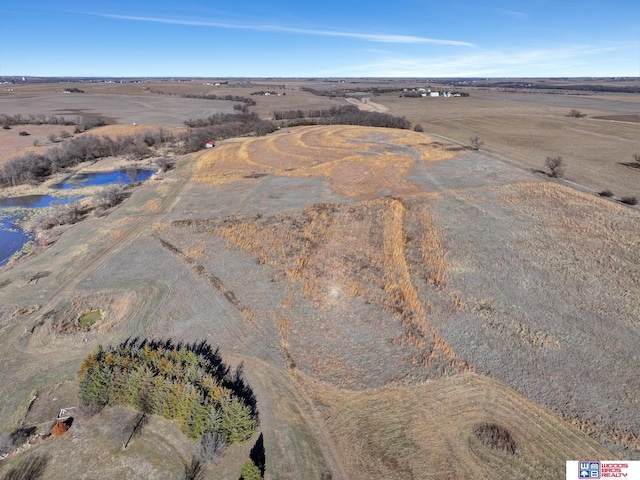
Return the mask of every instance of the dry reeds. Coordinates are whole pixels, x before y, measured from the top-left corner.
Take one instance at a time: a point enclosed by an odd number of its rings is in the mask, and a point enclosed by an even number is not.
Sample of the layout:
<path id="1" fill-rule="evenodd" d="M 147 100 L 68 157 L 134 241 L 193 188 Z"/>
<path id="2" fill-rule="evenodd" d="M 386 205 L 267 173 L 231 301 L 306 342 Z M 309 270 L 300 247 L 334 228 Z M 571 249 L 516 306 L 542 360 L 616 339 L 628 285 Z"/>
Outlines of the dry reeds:
<path id="1" fill-rule="evenodd" d="M 423 208 L 419 218 L 422 226 L 423 235 L 421 240 L 422 256 L 427 272 L 427 282 L 439 288 L 443 287 L 449 277 L 449 272 L 450 268 L 445 259 L 445 253 L 440 239 L 441 235 L 440 231 L 434 226 L 434 219 L 427 209 Z"/>

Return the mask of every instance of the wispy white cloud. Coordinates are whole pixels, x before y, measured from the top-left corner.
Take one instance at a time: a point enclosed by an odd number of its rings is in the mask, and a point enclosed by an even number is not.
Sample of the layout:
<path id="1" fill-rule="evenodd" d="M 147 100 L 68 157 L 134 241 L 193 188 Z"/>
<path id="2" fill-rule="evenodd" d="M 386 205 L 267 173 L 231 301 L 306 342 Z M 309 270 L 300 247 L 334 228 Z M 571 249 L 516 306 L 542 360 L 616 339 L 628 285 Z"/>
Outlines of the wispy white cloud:
<path id="1" fill-rule="evenodd" d="M 501 13 L 505 15 L 510 17 L 524 19 L 528 18 L 527 14 L 523 12 L 511 10 L 497 10 Z"/>
<path id="2" fill-rule="evenodd" d="M 454 40 L 429 38 L 425 37 L 406 35 L 353 32 L 299 28 L 265 24 L 238 24 L 222 22 L 200 21 L 165 18 L 92 13 L 88 15 L 122 20 L 181 25 L 246 30 L 320 36 L 349 38 L 372 42 L 406 44 L 427 44 L 449 46 L 475 47 L 477 46 L 469 42 Z"/>
<path id="3" fill-rule="evenodd" d="M 598 75 L 594 70 L 594 59 L 605 59 L 614 52 L 637 49 L 637 42 L 622 43 L 597 46 L 580 45 L 506 52 L 507 51 L 483 51 L 469 55 L 417 57 L 403 56 L 390 56 L 365 64 L 354 65 L 347 67 L 348 71 L 340 72 L 346 76 L 350 74 L 358 76 L 366 75 L 390 77 L 457 77 L 546 76 L 565 76 Z"/>

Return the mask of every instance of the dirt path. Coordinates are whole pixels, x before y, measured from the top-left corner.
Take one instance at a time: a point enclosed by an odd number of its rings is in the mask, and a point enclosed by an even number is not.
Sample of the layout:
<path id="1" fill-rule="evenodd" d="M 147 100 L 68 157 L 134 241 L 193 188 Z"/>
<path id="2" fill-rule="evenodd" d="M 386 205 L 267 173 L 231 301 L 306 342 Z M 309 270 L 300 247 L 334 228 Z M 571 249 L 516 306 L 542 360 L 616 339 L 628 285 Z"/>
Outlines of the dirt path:
<path id="1" fill-rule="evenodd" d="M 60 298 L 60 295 L 69 296 L 84 279 L 106 261 L 147 230 L 154 221 L 160 218 L 168 212 L 175 204 L 178 200 L 180 195 L 189 182 L 194 168 L 195 162 L 191 161 L 183 171 L 181 179 L 173 185 L 173 189 L 161 202 L 160 206 L 156 212 L 150 213 L 140 214 L 136 216 L 136 226 L 127 232 L 99 253 L 92 259 L 87 261 L 79 271 L 75 272 L 73 279 L 67 283 L 65 283 L 57 290 L 51 294 L 50 299 Z"/>
<path id="2" fill-rule="evenodd" d="M 246 367 L 245 372 L 258 400 L 261 417 L 261 429 L 264 433 L 267 458 L 267 478 L 278 478 L 296 480 L 300 478 L 330 478 L 334 480 L 348 480 L 335 441 L 328 431 L 324 421 L 315 409 L 312 401 L 306 394 L 301 382 L 295 376 L 300 374 L 295 371 L 283 371 L 264 361 L 253 357 L 231 357 L 231 363 L 243 361 Z"/>
<path id="3" fill-rule="evenodd" d="M 370 111 L 384 113 L 388 112 L 390 110 L 386 106 L 373 102 L 368 99 L 364 99 L 363 101 L 353 98 L 347 98 L 346 100 L 350 103 L 357 106 L 361 110 L 366 111 Z"/>

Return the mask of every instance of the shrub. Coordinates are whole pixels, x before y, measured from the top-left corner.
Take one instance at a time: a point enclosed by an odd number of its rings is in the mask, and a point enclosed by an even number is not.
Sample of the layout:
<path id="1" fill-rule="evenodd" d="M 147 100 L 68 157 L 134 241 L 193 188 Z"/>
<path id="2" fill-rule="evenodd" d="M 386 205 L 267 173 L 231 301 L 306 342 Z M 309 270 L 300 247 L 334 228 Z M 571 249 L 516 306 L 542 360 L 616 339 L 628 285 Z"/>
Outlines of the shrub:
<path id="1" fill-rule="evenodd" d="M 607 189 L 599 192 L 598 195 L 602 197 L 613 197 L 614 195 L 614 194 L 611 190 Z"/>
<path id="2" fill-rule="evenodd" d="M 19 134 L 21 136 L 28 136 L 31 134 L 26 131 L 20 131 Z"/>
<path id="3" fill-rule="evenodd" d="M 620 202 L 630 205 L 637 205 L 638 203 L 638 201 L 636 197 L 634 196 L 625 196 L 620 199 Z"/>
<path id="4" fill-rule="evenodd" d="M 161 172 L 165 172 L 170 169 L 173 165 L 169 159 L 170 158 L 164 157 L 160 157 L 155 160 L 155 163 L 160 170 Z"/>
<path id="5" fill-rule="evenodd" d="M 260 469 L 255 465 L 251 459 L 248 459 L 241 468 L 240 477 L 241 480 L 260 480 L 263 478 Z"/>
<path id="6" fill-rule="evenodd" d="M 478 136 L 472 136 L 470 139 L 470 148 L 473 150 L 479 150 L 485 142 Z"/>
<path id="7" fill-rule="evenodd" d="M 124 197 L 123 191 L 122 187 L 113 185 L 105 188 L 95 195 L 96 207 L 106 209 L 111 207 L 119 203 Z"/>
<path id="8" fill-rule="evenodd" d="M 545 161 L 545 165 L 550 171 L 550 176 L 555 178 L 559 178 L 563 176 L 565 171 L 563 158 L 560 156 L 548 156 Z"/>
<path id="9" fill-rule="evenodd" d="M 189 464 L 186 464 L 184 470 L 181 480 L 199 480 L 203 479 L 205 474 L 202 463 L 194 456 Z"/>
<path id="10" fill-rule="evenodd" d="M 633 154 L 633 157 L 636 162 L 640 163 L 640 153 L 637 153 Z"/>
<path id="11" fill-rule="evenodd" d="M 484 423 L 473 429 L 476 436 L 482 443 L 491 448 L 501 450 L 514 455 L 516 451 L 516 444 L 509 431 L 505 428 L 496 424 L 488 423 Z"/>
<path id="12" fill-rule="evenodd" d="M 577 109 L 573 109 L 569 112 L 568 116 L 570 117 L 577 118 L 581 118 L 587 115 L 584 114 Z"/>
<path id="13" fill-rule="evenodd" d="M 227 446 L 227 441 L 224 436 L 214 432 L 210 431 L 203 435 L 200 441 L 198 449 L 198 459 L 204 464 L 215 464 L 222 456 L 226 450 Z"/>
<path id="14" fill-rule="evenodd" d="M 11 128 L 9 125 L 5 124 L 2 128 L 6 130 L 12 129 Z"/>
<path id="15" fill-rule="evenodd" d="M 37 427 L 23 427 L 14 431 L 10 434 L 0 435 L 0 456 L 6 454 L 19 447 L 26 443 L 31 435 L 35 433 Z"/>
<path id="16" fill-rule="evenodd" d="M 43 478 L 43 473 L 49 461 L 49 455 L 45 453 L 33 453 L 23 458 L 9 469 L 6 472 L 2 477 L 2 480 L 37 480 Z"/>
<path id="17" fill-rule="evenodd" d="M 424 130 L 423 126 L 420 124 L 416 124 L 414 127 L 414 131 L 422 133 Z"/>

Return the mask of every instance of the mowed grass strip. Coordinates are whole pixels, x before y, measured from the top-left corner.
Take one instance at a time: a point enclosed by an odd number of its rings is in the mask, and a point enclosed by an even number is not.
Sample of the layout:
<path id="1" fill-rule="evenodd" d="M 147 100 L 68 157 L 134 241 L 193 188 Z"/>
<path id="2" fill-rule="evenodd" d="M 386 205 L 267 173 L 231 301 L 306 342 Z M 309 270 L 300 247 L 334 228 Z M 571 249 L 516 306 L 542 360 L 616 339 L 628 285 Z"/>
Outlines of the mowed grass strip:
<path id="1" fill-rule="evenodd" d="M 580 458 L 616 458 L 613 454 L 559 417 L 499 382 L 473 373 L 466 373 L 410 387 L 387 387 L 376 391 L 350 392 L 299 377 L 313 398 L 324 406 L 323 415 L 340 451 L 349 479 L 381 478 L 390 479 L 471 478 L 562 478 L 566 460 Z M 488 446 L 477 437 L 473 430 L 485 423 L 497 425 L 508 432 L 515 443 L 515 454 Z"/>
<path id="2" fill-rule="evenodd" d="M 369 198 L 381 194 L 405 194 L 416 193 L 417 189 L 407 178 L 412 167 L 418 162 L 440 161 L 455 158 L 455 154 L 449 151 L 426 135 L 407 130 L 349 126 L 313 126 L 293 128 L 265 137 L 223 143 L 215 148 L 195 155 L 198 161 L 194 178 L 197 182 L 218 185 L 242 180 L 246 175 L 257 171 L 282 176 L 325 178 L 329 181 L 334 191 L 348 197 Z"/>
<path id="3" fill-rule="evenodd" d="M 402 326 L 402 335 L 388 340 L 405 342 L 418 350 L 413 360 L 414 364 L 423 366 L 436 376 L 473 370 L 472 366 L 457 356 L 429 323 L 430 303 L 419 295 L 415 282 L 424 283 L 423 287 L 435 289 L 439 294 L 450 295 L 445 287 L 449 266 L 445 260 L 445 252 L 437 229 L 425 203 L 413 201 L 411 209 L 407 209 L 401 200 L 390 198 L 379 198 L 351 205 L 317 204 L 300 211 L 268 217 L 246 215 L 226 218 L 218 221 L 201 221 L 195 225 L 198 231 L 206 231 L 220 236 L 235 246 L 255 256 L 258 263 L 272 267 L 280 271 L 286 287 L 298 292 L 313 304 L 323 308 L 327 306 L 349 305 L 348 299 L 357 297 L 378 308 L 380 317 L 392 318 Z M 416 248 L 422 253 L 423 264 L 409 264 L 406 244 L 408 237 L 404 222 L 411 222 L 419 226 Z M 286 345 L 291 341 L 288 335 L 283 340 Z"/>

